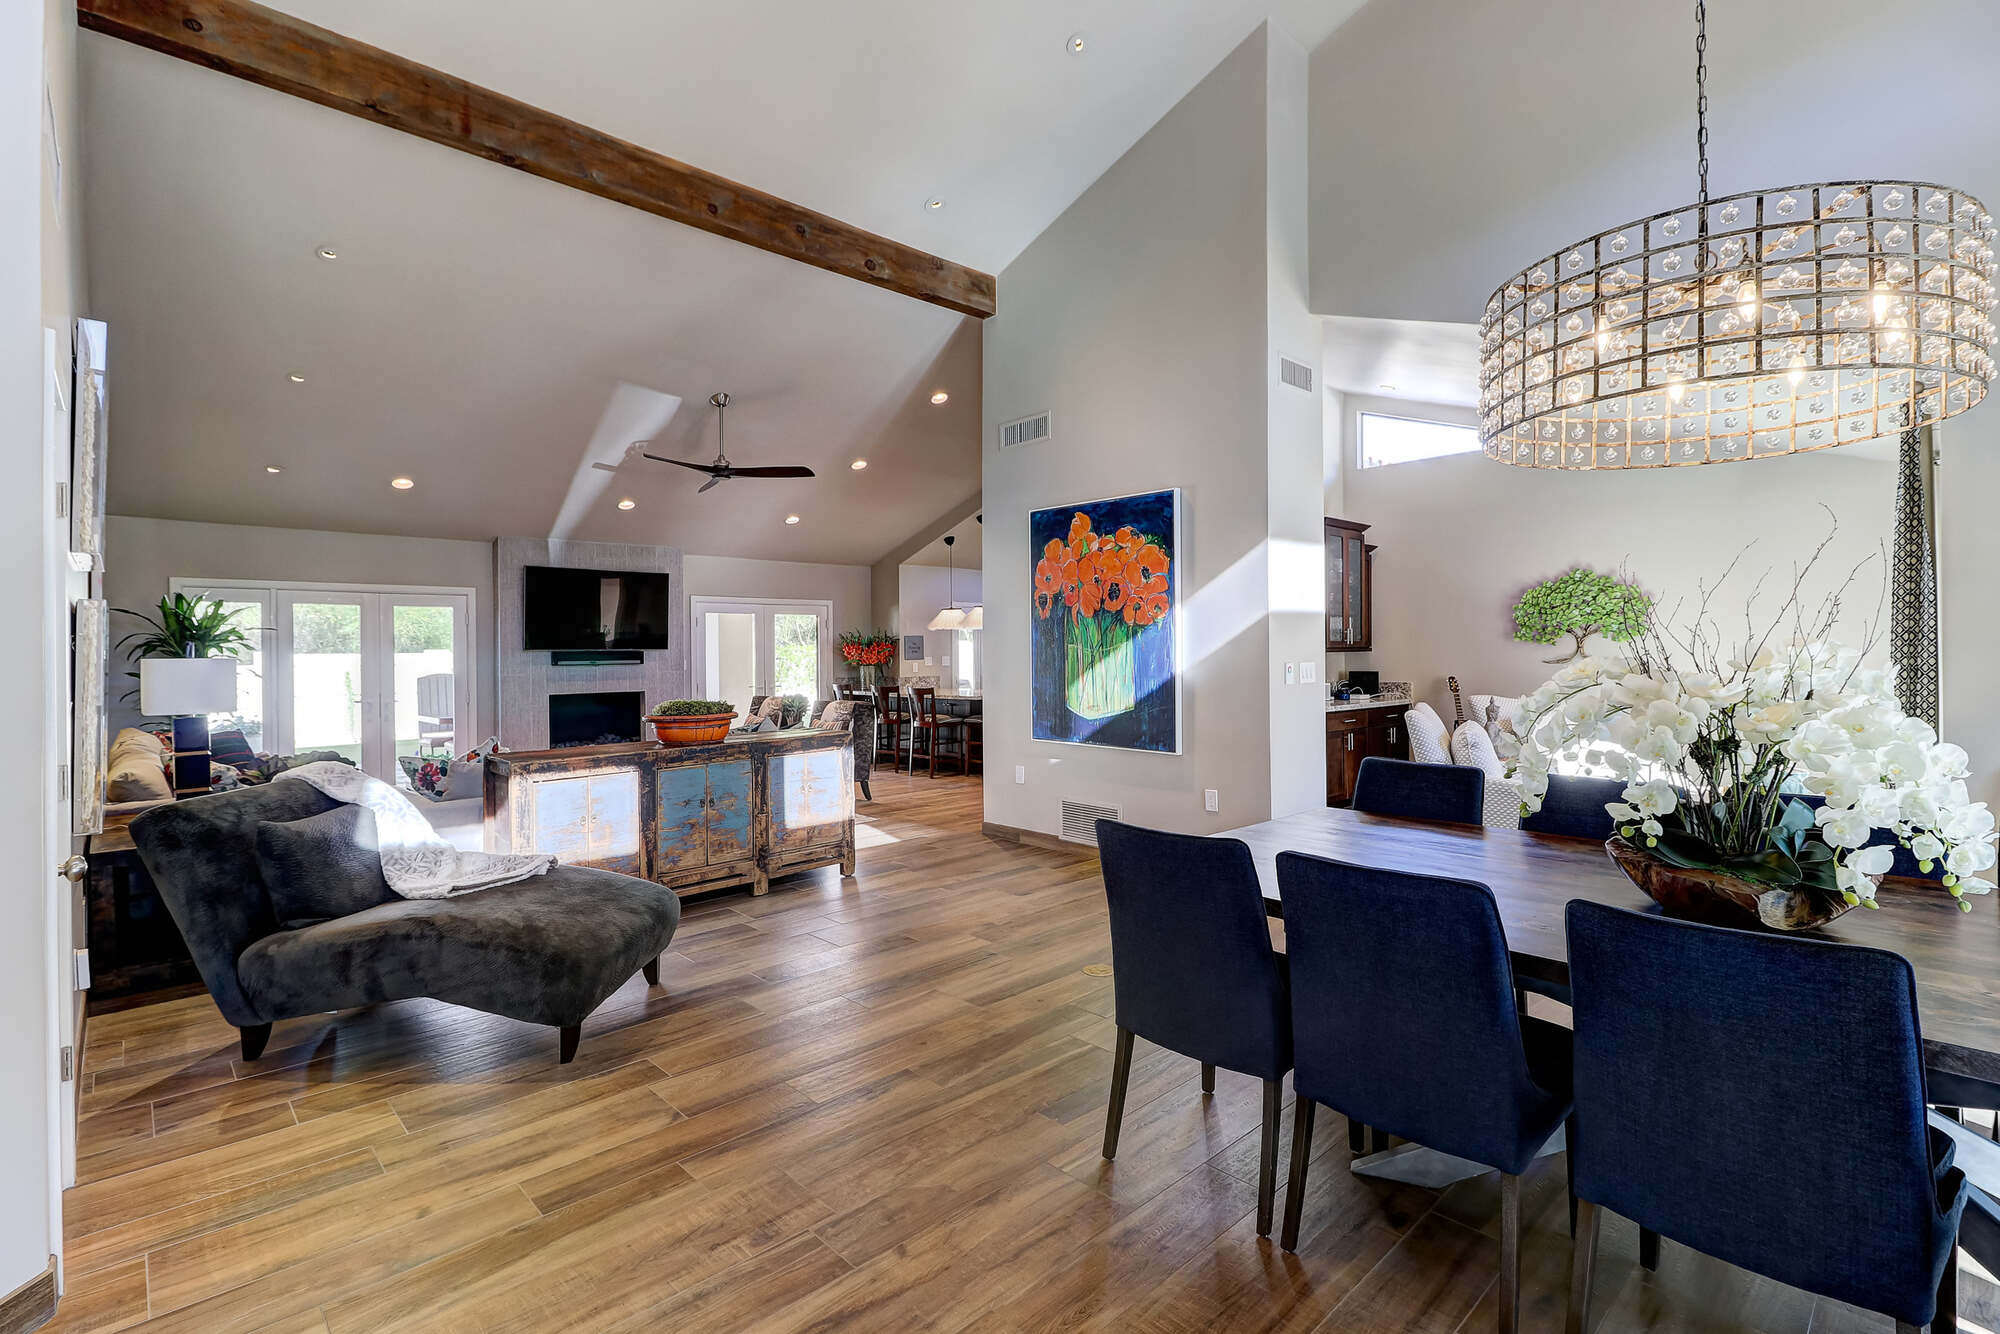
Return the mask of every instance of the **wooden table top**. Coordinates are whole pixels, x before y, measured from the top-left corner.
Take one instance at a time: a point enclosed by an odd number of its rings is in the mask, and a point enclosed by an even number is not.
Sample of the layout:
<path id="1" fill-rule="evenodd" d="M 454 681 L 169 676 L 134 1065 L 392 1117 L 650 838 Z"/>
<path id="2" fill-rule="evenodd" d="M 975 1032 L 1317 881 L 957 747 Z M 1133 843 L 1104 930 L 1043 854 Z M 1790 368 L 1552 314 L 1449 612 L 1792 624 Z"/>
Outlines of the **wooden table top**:
<path id="1" fill-rule="evenodd" d="M 1562 909 L 1573 898 L 1638 909 L 1653 906 L 1595 842 L 1505 829 L 1416 823 L 1334 808 L 1305 813 L 1225 832 L 1250 846 L 1271 915 L 1283 916 L 1274 857 L 1287 849 L 1372 866 L 1442 875 L 1481 882 L 1493 890 L 1517 972 L 1557 982 L 1569 981 Z M 1802 935 L 1893 950 L 1908 959 L 1915 969 L 1921 1025 L 1931 1067 L 2000 1082 L 2000 999 L 1993 984 L 2000 971 L 2000 895 L 1974 900 L 1971 914 L 1962 913 L 1948 896 L 1936 889 L 1884 888 L 1879 910 L 1855 909 L 1826 926 Z"/>

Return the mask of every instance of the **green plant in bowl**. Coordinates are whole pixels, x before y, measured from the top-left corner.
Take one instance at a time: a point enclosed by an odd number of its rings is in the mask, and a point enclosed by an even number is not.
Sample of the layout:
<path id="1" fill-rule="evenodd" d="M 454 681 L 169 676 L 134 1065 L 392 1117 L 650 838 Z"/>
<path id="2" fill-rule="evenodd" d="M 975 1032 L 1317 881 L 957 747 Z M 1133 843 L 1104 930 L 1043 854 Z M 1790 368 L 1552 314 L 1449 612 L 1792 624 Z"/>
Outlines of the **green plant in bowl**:
<path id="1" fill-rule="evenodd" d="M 655 716 L 679 717 L 696 716 L 704 717 L 735 713 L 735 707 L 730 701 L 691 699 L 677 699 L 663 702 L 655 706 L 651 712 Z"/>

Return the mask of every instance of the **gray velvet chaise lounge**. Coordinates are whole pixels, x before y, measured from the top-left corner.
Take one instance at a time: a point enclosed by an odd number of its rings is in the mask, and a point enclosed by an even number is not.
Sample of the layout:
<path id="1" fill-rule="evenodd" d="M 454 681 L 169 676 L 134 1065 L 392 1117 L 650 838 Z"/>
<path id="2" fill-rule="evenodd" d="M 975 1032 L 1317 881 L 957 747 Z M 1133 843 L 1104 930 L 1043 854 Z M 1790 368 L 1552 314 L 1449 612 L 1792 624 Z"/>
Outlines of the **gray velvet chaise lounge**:
<path id="1" fill-rule="evenodd" d="M 274 1021 L 392 1000 L 427 997 L 560 1030 L 560 1061 L 573 1058 L 583 1019 L 638 970 L 657 986 L 660 959 L 678 924 L 681 909 L 675 892 L 653 882 L 590 868 L 559 866 L 531 879 L 445 899 L 401 899 L 386 890 L 374 906 L 317 921 L 282 923 L 260 862 L 259 829 L 268 821 L 279 829 L 341 808 L 341 804 L 303 782 L 281 781 L 160 807 L 132 821 L 131 837 L 192 952 L 201 975 L 226 1020 L 239 1028 L 244 1059 L 260 1057 Z M 297 886 L 279 886 L 278 903 Z"/>

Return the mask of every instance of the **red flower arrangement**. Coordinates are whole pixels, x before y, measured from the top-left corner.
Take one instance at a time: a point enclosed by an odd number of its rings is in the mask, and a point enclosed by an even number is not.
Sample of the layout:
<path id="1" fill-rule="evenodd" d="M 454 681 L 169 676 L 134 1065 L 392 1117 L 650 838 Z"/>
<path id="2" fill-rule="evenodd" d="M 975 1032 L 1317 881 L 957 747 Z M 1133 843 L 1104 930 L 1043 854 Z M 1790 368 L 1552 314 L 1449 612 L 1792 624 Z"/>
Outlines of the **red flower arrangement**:
<path id="1" fill-rule="evenodd" d="M 894 661 L 896 654 L 896 642 L 893 635 L 885 631 L 849 631 L 841 634 L 838 646 L 844 661 L 853 666 L 882 666 Z"/>

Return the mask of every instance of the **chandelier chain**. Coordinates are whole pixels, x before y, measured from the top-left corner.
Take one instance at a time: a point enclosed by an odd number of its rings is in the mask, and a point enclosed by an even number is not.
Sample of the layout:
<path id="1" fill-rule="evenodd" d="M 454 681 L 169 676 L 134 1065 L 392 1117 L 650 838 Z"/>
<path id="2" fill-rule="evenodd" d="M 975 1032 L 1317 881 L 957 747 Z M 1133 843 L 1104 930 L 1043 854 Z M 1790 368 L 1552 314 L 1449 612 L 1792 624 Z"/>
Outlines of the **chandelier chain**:
<path id="1" fill-rule="evenodd" d="M 1709 186 L 1708 131 L 1706 123 L 1708 104 L 1706 89 L 1707 67 L 1706 5 L 1705 0 L 1696 0 L 1696 110 L 1699 190 L 1698 198 L 1705 211 L 1709 198 Z"/>

